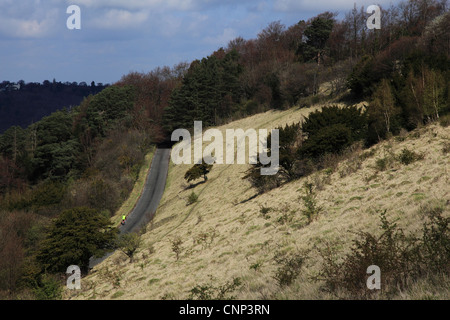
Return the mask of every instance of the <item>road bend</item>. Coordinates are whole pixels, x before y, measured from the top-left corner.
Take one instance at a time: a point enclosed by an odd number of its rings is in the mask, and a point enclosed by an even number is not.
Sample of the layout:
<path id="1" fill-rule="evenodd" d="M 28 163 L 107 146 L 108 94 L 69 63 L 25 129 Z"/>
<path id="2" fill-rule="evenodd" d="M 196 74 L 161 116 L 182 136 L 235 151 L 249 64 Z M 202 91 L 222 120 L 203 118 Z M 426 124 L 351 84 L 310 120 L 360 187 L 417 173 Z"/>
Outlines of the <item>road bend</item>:
<path id="1" fill-rule="evenodd" d="M 166 147 L 161 148 L 157 148 L 153 157 L 150 169 L 141 195 L 134 208 L 127 217 L 125 225 L 121 225 L 119 229 L 121 234 L 136 232 L 150 221 L 153 217 L 159 205 L 161 199 L 164 192 L 168 171 L 171 149 Z M 100 258 L 91 258 L 89 264 L 90 269 L 104 260 L 114 252 L 111 252 Z"/>

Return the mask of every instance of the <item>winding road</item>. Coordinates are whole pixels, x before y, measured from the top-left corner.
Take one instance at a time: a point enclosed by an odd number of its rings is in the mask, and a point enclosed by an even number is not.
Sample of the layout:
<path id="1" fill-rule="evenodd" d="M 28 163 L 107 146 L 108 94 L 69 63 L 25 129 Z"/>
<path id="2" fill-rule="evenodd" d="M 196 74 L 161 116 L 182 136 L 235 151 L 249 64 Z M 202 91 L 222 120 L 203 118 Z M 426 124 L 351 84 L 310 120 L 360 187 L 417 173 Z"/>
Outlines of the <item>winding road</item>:
<path id="1" fill-rule="evenodd" d="M 127 217 L 126 224 L 119 228 L 121 234 L 138 231 L 143 226 L 149 222 L 153 217 L 159 205 L 161 199 L 164 192 L 168 171 L 171 149 L 172 148 L 162 147 L 156 149 L 146 181 L 141 195 L 137 203 L 131 213 Z M 90 269 L 101 262 L 113 253 L 111 252 L 101 258 L 91 258 L 89 264 Z"/>

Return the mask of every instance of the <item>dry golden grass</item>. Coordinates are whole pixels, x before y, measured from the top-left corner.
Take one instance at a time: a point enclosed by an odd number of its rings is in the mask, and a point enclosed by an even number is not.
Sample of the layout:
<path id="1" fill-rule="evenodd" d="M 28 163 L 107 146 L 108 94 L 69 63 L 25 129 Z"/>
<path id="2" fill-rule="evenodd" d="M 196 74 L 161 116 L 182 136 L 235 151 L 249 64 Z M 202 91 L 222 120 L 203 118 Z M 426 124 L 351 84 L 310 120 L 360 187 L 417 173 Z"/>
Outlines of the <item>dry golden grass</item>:
<path id="1" fill-rule="evenodd" d="M 408 134 L 401 139 L 393 138 L 369 149 L 357 151 L 333 170 L 326 170 L 298 180 L 251 199 L 257 193 L 243 177 L 248 165 L 215 165 L 208 177 L 208 181 L 190 189 L 183 178 L 190 165 L 170 166 L 167 186 L 160 206 L 153 221 L 142 236 L 143 244 L 132 264 L 119 250 L 95 268 L 91 274 L 82 280 L 83 291 L 69 294 L 76 299 L 186 299 L 194 286 L 209 283 L 220 285 L 236 277 L 242 278 L 243 287 L 233 294 L 239 299 L 333 299 L 336 298 L 319 290 L 320 284 L 309 280 L 319 269 L 321 261 L 315 247 L 321 247 L 327 242 L 332 242 L 345 252 L 349 250 L 355 235 L 349 231 L 379 232 L 379 212 L 386 210 L 388 219 L 399 219 L 398 225 L 406 231 L 420 230 L 423 220 L 419 212 L 420 206 L 431 201 L 450 200 L 449 157 L 442 152 L 443 143 L 450 140 L 450 127 L 444 128 L 437 125 L 430 125 Z M 300 276 L 291 286 L 281 289 L 273 277 L 277 267 L 273 258 L 276 251 L 290 252 L 309 248 L 309 258 Z M 229 128 L 272 128 L 299 121 L 318 106 L 308 109 L 292 109 L 285 111 L 271 111 L 234 122 L 218 128 L 222 130 Z M 304 181 L 312 181 L 317 187 L 317 200 L 323 210 L 315 221 L 308 225 L 301 213 Z M 425 155 L 424 159 L 406 166 L 396 162 L 385 171 L 376 170 L 376 160 L 390 154 L 397 154 L 405 147 Z M 448 298 L 448 291 L 443 289 L 436 292 L 425 283 L 418 283 L 412 292 L 404 293 L 398 299 L 440 297 Z M 171 240 L 179 236 L 183 242 L 179 261 L 171 247 Z M 193 190 L 199 197 L 198 202 L 186 206 L 187 197 Z M 367 157 L 359 162 L 355 154 L 365 152 Z M 271 208 L 265 216 L 261 212 L 261 207 Z M 450 214 L 448 205 L 444 215 Z"/>

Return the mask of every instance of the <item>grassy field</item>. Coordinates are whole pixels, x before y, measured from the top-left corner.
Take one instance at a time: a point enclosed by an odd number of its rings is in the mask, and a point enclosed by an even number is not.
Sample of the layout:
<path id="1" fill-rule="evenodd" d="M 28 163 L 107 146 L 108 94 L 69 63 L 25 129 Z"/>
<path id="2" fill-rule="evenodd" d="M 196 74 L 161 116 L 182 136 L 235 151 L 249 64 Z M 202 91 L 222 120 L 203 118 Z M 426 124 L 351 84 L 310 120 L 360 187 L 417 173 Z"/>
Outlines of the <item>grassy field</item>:
<path id="1" fill-rule="evenodd" d="M 322 291 L 320 282 L 310 281 L 320 268 L 322 262 L 318 250 L 331 242 L 343 252 L 349 252 L 356 231 L 379 232 L 380 212 L 386 211 L 387 219 L 398 219 L 397 224 L 407 232 L 420 230 L 423 220 L 419 209 L 425 204 L 450 201 L 450 157 L 443 152 L 444 144 L 450 140 L 450 128 L 432 124 L 381 143 L 367 150 L 357 149 L 337 165 L 255 197 L 256 192 L 243 177 L 249 165 L 215 165 L 208 177 L 208 181 L 190 188 L 183 178 L 190 165 L 171 165 L 165 193 L 154 219 L 142 235 L 143 242 L 132 263 L 122 252 L 118 251 L 94 269 L 90 275 L 82 279 L 82 291 L 66 293 L 66 298 L 81 299 L 184 299 L 189 297 L 191 289 L 199 285 L 216 287 L 225 285 L 237 277 L 242 285 L 231 294 L 237 299 L 335 299 L 333 295 Z M 234 122 L 218 128 L 223 131 L 229 128 L 272 128 L 299 121 L 320 105 L 307 109 L 292 109 L 285 111 L 271 111 Z M 296 252 L 308 249 L 308 258 L 298 278 L 290 286 L 280 287 L 274 276 L 279 266 L 273 257 L 278 253 Z M 427 281 L 418 281 L 407 291 L 396 297 L 400 299 L 419 298 L 449 298 L 448 288 L 432 286 Z M 317 218 L 310 225 L 300 211 L 304 209 L 303 199 L 305 181 L 315 185 L 317 203 L 322 209 Z M 407 165 L 391 160 L 405 148 L 423 155 L 422 159 Z M 198 196 L 198 201 L 187 206 L 187 200 L 192 191 Z M 178 259 L 174 249 L 175 240 L 179 240 Z M 130 203 L 122 209 L 127 212 L 134 202 L 130 197 Z M 444 215 L 450 216 L 450 207 L 447 203 Z"/>

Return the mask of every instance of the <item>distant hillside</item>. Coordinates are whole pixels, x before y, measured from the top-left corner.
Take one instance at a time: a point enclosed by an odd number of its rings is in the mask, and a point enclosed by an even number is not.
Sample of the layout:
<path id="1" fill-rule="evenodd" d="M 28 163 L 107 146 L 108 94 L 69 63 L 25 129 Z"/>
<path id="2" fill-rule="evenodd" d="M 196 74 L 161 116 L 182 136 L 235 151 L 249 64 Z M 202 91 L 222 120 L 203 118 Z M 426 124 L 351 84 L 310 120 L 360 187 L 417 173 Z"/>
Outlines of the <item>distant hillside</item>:
<path id="1" fill-rule="evenodd" d="M 6 81 L 0 82 L 0 134 L 12 126 L 20 126 L 24 128 L 50 114 L 55 111 L 79 105 L 85 97 L 96 94 L 103 90 L 106 86 L 102 84 L 96 85 L 93 81 L 89 86 L 85 82 L 77 83 L 75 82 L 71 83 L 67 82 L 63 83 L 54 81 L 44 81 L 42 84 L 38 83 L 26 83 L 22 81 L 18 83 L 13 83 Z"/>

